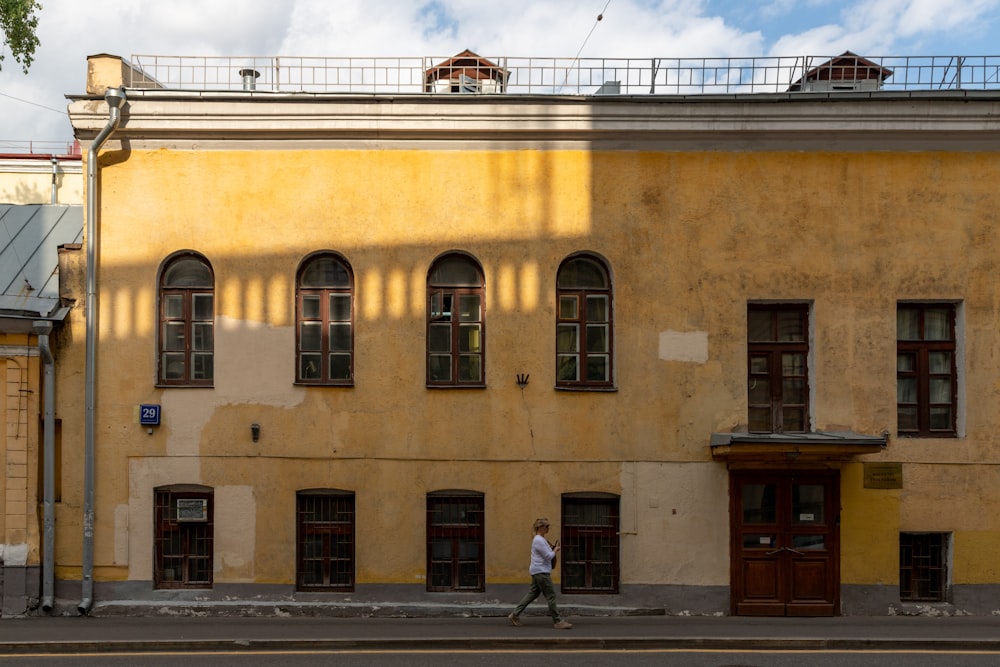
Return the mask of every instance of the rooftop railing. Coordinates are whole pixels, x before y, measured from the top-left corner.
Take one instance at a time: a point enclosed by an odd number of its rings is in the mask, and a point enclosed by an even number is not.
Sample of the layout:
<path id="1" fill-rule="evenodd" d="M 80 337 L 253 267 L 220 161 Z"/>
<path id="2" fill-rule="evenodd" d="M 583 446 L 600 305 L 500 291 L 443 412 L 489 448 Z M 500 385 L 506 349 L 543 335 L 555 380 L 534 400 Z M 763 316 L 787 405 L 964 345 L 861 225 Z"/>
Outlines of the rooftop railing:
<path id="1" fill-rule="evenodd" d="M 457 92 L 488 94 L 665 95 L 742 94 L 823 91 L 877 91 L 1000 90 L 1000 56 L 931 56 L 863 57 L 848 53 L 840 56 L 757 57 L 745 58 L 657 58 L 635 59 L 480 57 L 475 54 L 444 57 L 215 57 L 132 55 L 130 87 L 209 91 L 248 90 L 283 93 L 411 94 Z"/>
<path id="2" fill-rule="evenodd" d="M 55 157 L 62 158 L 79 159 L 82 153 L 80 145 L 77 141 L 42 141 L 20 140 L 6 140 L 0 139 L 0 155 L 31 156 L 48 158 Z"/>

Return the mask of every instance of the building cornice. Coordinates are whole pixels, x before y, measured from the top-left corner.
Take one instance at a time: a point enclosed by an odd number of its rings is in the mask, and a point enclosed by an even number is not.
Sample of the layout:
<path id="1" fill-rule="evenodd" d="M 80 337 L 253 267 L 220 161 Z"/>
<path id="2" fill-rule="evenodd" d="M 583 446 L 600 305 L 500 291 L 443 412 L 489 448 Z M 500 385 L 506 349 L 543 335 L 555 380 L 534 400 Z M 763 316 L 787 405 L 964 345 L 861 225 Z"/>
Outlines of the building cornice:
<path id="1" fill-rule="evenodd" d="M 128 90 L 128 103 L 114 140 L 180 147 L 196 141 L 200 148 L 250 141 L 264 148 L 268 141 L 325 143 L 398 141 L 439 143 L 452 141 L 525 142 L 593 142 L 620 148 L 711 146 L 723 150 L 765 138 L 794 147 L 805 144 L 847 149 L 856 143 L 867 150 L 903 143 L 911 149 L 988 150 L 1000 149 L 1000 95 L 994 92 L 958 91 L 895 93 L 793 93 L 766 95 L 613 97 L 426 95 L 413 96 L 201 92 L 197 93 L 154 90 Z M 78 139 L 88 142 L 101 130 L 108 116 L 103 98 L 74 96 L 68 110 Z"/>
<path id="2" fill-rule="evenodd" d="M 18 157 L 0 157 L 0 173 L 37 174 L 51 174 L 53 170 L 53 162 L 55 162 L 59 173 L 70 174 L 82 174 L 82 158 L 77 157 L 69 158 L 54 157 L 47 159 L 25 159 Z"/>

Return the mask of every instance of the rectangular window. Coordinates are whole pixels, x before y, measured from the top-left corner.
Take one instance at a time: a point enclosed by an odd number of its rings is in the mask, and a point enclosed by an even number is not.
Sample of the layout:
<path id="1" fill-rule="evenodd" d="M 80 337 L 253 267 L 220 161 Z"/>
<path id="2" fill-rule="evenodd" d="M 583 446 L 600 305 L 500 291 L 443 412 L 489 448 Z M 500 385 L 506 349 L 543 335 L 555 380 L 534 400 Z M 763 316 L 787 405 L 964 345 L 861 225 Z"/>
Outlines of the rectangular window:
<path id="1" fill-rule="evenodd" d="M 901 601 L 928 602 L 944 602 L 947 598 L 948 572 L 947 568 L 949 533 L 916 533 L 904 532 L 899 535 L 899 581 Z"/>
<path id="2" fill-rule="evenodd" d="M 808 379 L 809 327 L 808 322 L 809 306 L 805 304 L 751 304 L 748 308 L 748 381 L 749 431 L 756 433 L 801 433 L 809 431 L 809 390 Z"/>
<path id="3" fill-rule="evenodd" d="M 159 589 L 186 588 L 211 588 L 213 584 L 213 506 L 211 491 L 157 489 L 155 495 L 154 586 Z"/>
<path id="4" fill-rule="evenodd" d="M 929 304 L 901 303 L 897 306 L 897 429 L 900 436 L 929 437 L 952 437 L 956 436 L 957 384 L 955 305 L 944 303 Z"/>
<path id="5" fill-rule="evenodd" d="M 316 491 L 312 492 L 300 492 L 297 496 L 297 589 L 304 591 L 353 591 L 355 580 L 355 499 L 353 492 Z"/>
<path id="6" fill-rule="evenodd" d="M 485 591 L 484 506 L 484 496 L 477 493 L 461 494 L 449 493 L 427 494 L 427 591 L 453 591 L 458 590 Z"/>
<path id="7" fill-rule="evenodd" d="M 568 593 L 617 593 L 619 588 L 619 497 L 600 498 L 564 496 L 562 514 L 561 556 L 562 568 L 562 591 Z"/>

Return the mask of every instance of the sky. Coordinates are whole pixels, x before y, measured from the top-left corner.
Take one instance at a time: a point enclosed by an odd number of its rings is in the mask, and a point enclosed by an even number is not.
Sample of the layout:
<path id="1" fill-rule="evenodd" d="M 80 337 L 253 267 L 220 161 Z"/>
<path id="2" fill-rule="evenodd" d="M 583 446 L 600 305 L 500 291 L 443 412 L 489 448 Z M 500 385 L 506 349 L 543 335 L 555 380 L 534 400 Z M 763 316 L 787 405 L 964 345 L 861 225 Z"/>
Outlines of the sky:
<path id="1" fill-rule="evenodd" d="M 27 76 L 4 45 L 0 74 L 0 153 L 26 151 L 30 141 L 35 152 L 58 153 L 73 140 L 65 95 L 84 93 L 88 54 L 108 53 L 132 60 L 133 55 L 186 56 L 316 56 L 343 57 L 452 56 L 467 48 L 486 56 L 582 58 L 677 58 L 775 56 L 834 56 L 849 50 L 867 56 L 1000 56 L 1000 0 L 334 0 L 40 0 L 38 48 Z"/>

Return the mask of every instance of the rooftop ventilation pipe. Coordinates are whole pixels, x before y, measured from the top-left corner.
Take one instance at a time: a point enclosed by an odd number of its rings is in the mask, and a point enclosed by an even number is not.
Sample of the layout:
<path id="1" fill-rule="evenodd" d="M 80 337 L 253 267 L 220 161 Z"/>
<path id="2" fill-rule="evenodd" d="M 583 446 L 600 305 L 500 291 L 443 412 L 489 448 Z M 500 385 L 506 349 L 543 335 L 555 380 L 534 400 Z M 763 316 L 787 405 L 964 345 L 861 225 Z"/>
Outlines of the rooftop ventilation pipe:
<path id="1" fill-rule="evenodd" d="M 54 606 L 54 534 L 55 518 L 54 513 L 55 491 L 55 425 L 54 410 L 55 382 L 54 359 L 50 348 L 49 337 L 53 327 L 51 322 L 42 320 L 33 322 L 33 331 L 37 335 L 39 351 L 44 365 L 44 383 L 43 392 L 44 414 L 43 423 L 44 433 L 43 456 L 43 535 L 42 592 L 41 607 L 44 612 L 51 612 Z"/>
<path id="2" fill-rule="evenodd" d="M 84 499 L 82 570 L 82 590 L 78 610 L 81 615 L 89 613 L 93 603 L 93 573 L 95 429 L 96 360 L 97 316 L 96 274 L 97 182 L 98 153 L 102 145 L 118 127 L 121 118 L 120 109 L 126 101 L 125 87 L 107 89 L 104 97 L 110 110 L 107 123 L 88 148 L 87 163 L 86 275 L 86 299 L 85 308 L 86 330 Z"/>
<path id="3" fill-rule="evenodd" d="M 253 91 L 256 87 L 256 79 L 260 77 L 260 73 L 254 69 L 250 68 L 245 68 L 238 71 L 242 78 L 243 84 L 243 90 L 248 91 Z"/>

